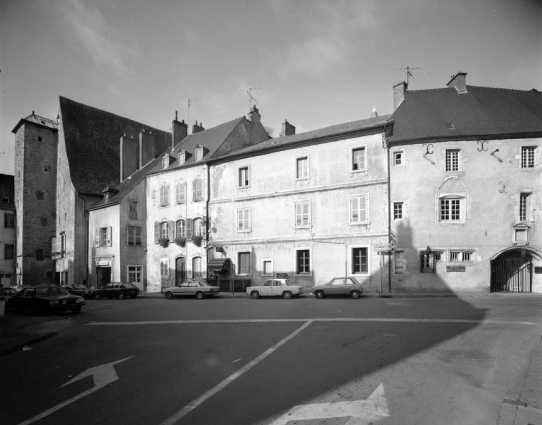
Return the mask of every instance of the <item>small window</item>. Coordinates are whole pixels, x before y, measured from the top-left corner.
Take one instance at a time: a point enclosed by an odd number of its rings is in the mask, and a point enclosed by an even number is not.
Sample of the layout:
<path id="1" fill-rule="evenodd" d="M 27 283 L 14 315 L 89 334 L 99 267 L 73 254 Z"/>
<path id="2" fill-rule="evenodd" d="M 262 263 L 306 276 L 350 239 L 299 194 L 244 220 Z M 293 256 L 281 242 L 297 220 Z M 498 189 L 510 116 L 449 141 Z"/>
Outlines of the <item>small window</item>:
<path id="1" fill-rule="evenodd" d="M 521 149 L 521 168 L 534 168 L 535 166 L 535 152 L 536 146 L 523 146 Z"/>
<path id="2" fill-rule="evenodd" d="M 393 207 L 394 208 L 393 210 L 394 220 L 399 220 L 404 218 L 403 215 L 403 202 L 394 202 Z"/>
<path id="3" fill-rule="evenodd" d="M 352 249 L 352 274 L 368 274 L 368 247 L 356 247 Z"/>
<path id="4" fill-rule="evenodd" d="M 197 146 L 195 150 L 195 161 L 201 161 L 203 158 L 203 147 L 201 146 Z"/>
<path id="5" fill-rule="evenodd" d="M 360 147 L 362 148 L 358 148 L 352 149 L 352 170 L 355 171 L 361 171 L 366 170 L 366 152 L 365 147 Z"/>
<path id="6" fill-rule="evenodd" d="M 242 188 L 243 187 L 248 187 L 249 185 L 249 171 L 248 167 L 243 167 L 238 169 L 239 178 L 238 187 Z"/>
<path id="7" fill-rule="evenodd" d="M 130 246 L 141 246 L 142 244 L 142 228 L 138 226 L 127 226 L 127 245 Z"/>
<path id="8" fill-rule="evenodd" d="M 445 163 L 446 171 L 449 172 L 454 172 L 459 171 L 459 152 L 461 152 L 457 149 L 449 149 L 445 151 Z"/>
<path id="9" fill-rule="evenodd" d="M 297 158 L 296 161 L 296 178 L 299 179 L 305 179 L 309 178 L 309 174 L 308 157 L 303 157 L 301 158 Z"/>
<path id="10" fill-rule="evenodd" d="M 43 191 L 38 191 L 40 190 L 36 191 L 36 199 L 39 200 L 43 200 L 45 199 L 45 195 Z"/>
<path id="11" fill-rule="evenodd" d="M 161 207 L 165 207 L 169 206 L 169 186 L 165 184 L 163 184 L 160 188 L 160 205 Z"/>
<path id="12" fill-rule="evenodd" d="M 183 165 L 185 163 L 186 159 L 186 155 L 184 150 L 181 150 L 178 154 L 178 163 L 179 165 Z"/>
<path id="13" fill-rule="evenodd" d="M 350 199 L 350 224 L 363 224 L 367 223 L 369 219 L 368 214 L 368 195 L 363 195 L 361 196 L 352 196 Z"/>
<path id="14" fill-rule="evenodd" d="M 239 253 L 238 254 L 238 274 L 243 274 L 245 275 L 250 274 L 250 252 L 241 252 Z"/>
<path id="15" fill-rule="evenodd" d="M 450 253 L 450 262 L 472 262 L 473 260 L 473 252 L 467 251 L 455 250 L 451 250 Z"/>
<path id="16" fill-rule="evenodd" d="M 4 227 L 7 228 L 14 228 L 15 226 L 15 214 L 7 213 L 4 216 Z"/>
<path id="17" fill-rule="evenodd" d="M 237 231 L 240 232 L 249 232 L 251 229 L 251 218 L 250 209 L 248 208 L 241 208 L 237 210 Z"/>
<path id="18" fill-rule="evenodd" d="M 43 141 L 42 137 L 38 137 L 38 142 L 42 142 Z"/>
<path id="19" fill-rule="evenodd" d="M 129 218 L 132 219 L 137 219 L 137 202 L 130 202 L 129 205 Z"/>
<path id="20" fill-rule="evenodd" d="M 394 166 L 398 166 L 403 164 L 403 152 L 401 151 L 397 151 L 393 153 L 393 164 Z"/>
<path id="21" fill-rule="evenodd" d="M 311 206 L 310 201 L 304 201 L 300 202 L 295 202 L 295 227 L 309 227 L 311 224 Z"/>
<path id="22" fill-rule="evenodd" d="M 310 274 L 311 267 L 310 264 L 310 249 L 296 249 L 296 274 Z"/>

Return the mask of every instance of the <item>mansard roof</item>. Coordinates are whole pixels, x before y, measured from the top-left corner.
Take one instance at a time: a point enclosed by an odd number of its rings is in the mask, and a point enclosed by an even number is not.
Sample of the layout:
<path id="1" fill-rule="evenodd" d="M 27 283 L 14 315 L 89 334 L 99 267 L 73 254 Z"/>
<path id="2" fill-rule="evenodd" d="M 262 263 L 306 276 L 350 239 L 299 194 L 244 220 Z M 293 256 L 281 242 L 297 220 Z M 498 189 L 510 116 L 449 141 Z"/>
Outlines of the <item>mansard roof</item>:
<path id="1" fill-rule="evenodd" d="M 154 135 L 155 139 L 155 154 L 160 156 L 171 144 L 171 134 L 166 132 L 118 115 L 79 103 L 61 96 L 60 103 L 61 122 L 66 148 L 72 182 L 77 192 L 81 193 L 101 195 L 102 191 L 105 187 L 117 185 L 120 181 L 120 138 L 125 134 L 137 139 L 141 130 Z"/>
<path id="2" fill-rule="evenodd" d="M 407 91 L 404 99 L 393 114 L 394 127 L 390 142 L 421 141 L 431 139 L 457 140 L 491 138 L 538 137 L 542 135 L 542 93 L 535 90 L 526 91 L 474 86 L 466 86 L 466 92 L 460 93 L 453 87 L 427 90 Z"/>

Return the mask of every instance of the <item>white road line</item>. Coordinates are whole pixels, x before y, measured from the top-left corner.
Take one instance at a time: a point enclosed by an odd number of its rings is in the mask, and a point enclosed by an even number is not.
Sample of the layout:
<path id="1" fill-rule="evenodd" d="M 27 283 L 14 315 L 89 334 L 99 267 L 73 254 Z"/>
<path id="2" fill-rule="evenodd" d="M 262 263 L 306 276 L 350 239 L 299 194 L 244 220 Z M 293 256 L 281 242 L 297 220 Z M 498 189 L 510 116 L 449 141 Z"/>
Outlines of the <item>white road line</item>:
<path id="1" fill-rule="evenodd" d="M 188 404 L 160 424 L 163 425 L 171 425 L 176 423 L 183 417 L 189 413 L 215 394 L 223 389 L 240 376 L 255 366 L 291 339 L 297 335 L 311 324 L 313 320 L 308 320 L 299 328 L 267 350 L 262 354 L 244 366 L 214 387 L 199 397 Z"/>
<path id="2" fill-rule="evenodd" d="M 202 319 L 200 320 L 179 320 L 161 321 L 101 322 L 90 322 L 85 325 L 92 326 L 129 326 L 152 325 L 183 324 L 217 324 L 240 323 L 264 323 L 287 322 L 304 322 L 308 321 L 313 322 L 385 322 L 408 323 L 447 323 L 480 324 L 513 325 L 540 326 L 541 323 L 522 321 L 488 320 L 456 319 L 432 319 L 410 318 L 307 318 L 305 319 L 257 319 L 209 320 Z"/>

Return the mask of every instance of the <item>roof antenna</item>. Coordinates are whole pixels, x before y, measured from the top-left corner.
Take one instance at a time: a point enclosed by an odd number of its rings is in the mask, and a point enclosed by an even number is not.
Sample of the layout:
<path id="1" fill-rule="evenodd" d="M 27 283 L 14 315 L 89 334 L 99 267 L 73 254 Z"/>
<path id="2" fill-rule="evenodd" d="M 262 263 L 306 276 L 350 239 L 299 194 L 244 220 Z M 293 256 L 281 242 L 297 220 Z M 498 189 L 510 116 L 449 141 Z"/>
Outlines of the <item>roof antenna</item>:
<path id="1" fill-rule="evenodd" d="M 419 67 L 412 68 L 408 66 L 403 68 L 399 68 L 391 69 L 392 70 L 406 70 L 407 76 L 406 80 L 407 86 L 409 85 L 409 81 L 410 77 L 415 78 L 411 72 L 411 70 L 417 69 L 421 69 L 423 68 Z"/>
<path id="2" fill-rule="evenodd" d="M 187 100 L 187 125 L 189 128 L 190 113 L 191 101 L 198 100 L 200 98 L 194 99 L 187 98 L 189 99 L 184 99 L 182 100 Z"/>
<path id="3" fill-rule="evenodd" d="M 255 87 L 257 88 L 250 88 L 246 89 L 246 93 L 248 94 L 249 98 L 249 110 L 253 109 L 252 108 L 252 101 L 254 101 L 254 103 L 257 103 L 257 101 L 252 95 L 252 90 L 263 90 L 263 88 L 259 87 Z"/>

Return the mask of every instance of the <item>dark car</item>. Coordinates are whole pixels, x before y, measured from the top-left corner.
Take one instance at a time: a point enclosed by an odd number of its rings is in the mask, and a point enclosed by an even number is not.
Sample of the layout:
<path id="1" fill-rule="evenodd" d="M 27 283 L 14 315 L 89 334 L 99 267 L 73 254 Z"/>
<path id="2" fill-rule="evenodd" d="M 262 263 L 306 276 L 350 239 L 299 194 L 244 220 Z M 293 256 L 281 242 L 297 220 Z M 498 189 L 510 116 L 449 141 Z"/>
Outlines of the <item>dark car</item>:
<path id="1" fill-rule="evenodd" d="M 77 295 L 81 296 L 86 299 L 90 297 L 90 290 L 85 286 L 81 284 L 73 284 L 71 285 L 62 285 L 67 291 L 75 295 Z"/>
<path id="2" fill-rule="evenodd" d="M 311 291 L 317 299 L 321 299 L 326 296 L 335 295 L 347 295 L 355 299 L 359 298 L 363 291 L 362 286 L 354 277 L 338 277 L 331 280 L 331 281 L 322 285 L 314 286 Z"/>
<path id="3" fill-rule="evenodd" d="M 8 288 L 0 287 L 0 300 L 4 300 L 6 301 L 5 308 L 7 310 L 13 308 L 13 305 L 11 301 L 11 298 L 17 294 L 16 290 L 12 288 Z"/>
<path id="4" fill-rule="evenodd" d="M 131 283 L 112 283 L 106 284 L 103 288 L 99 289 L 94 289 L 90 291 L 89 296 L 96 299 L 105 298 L 111 299 L 112 298 L 117 298 L 122 299 L 127 297 L 136 298 L 139 294 L 139 288 L 135 285 Z"/>
<path id="5" fill-rule="evenodd" d="M 81 312 L 82 307 L 85 303 L 84 299 L 79 296 L 71 294 L 64 288 L 58 285 L 39 285 L 37 286 L 24 288 L 9 300 L 15 310 L 19 313 L 29 310 L 38 312 L 42 314 L 59 311 L 71 311 L 75 313 Z"/>

